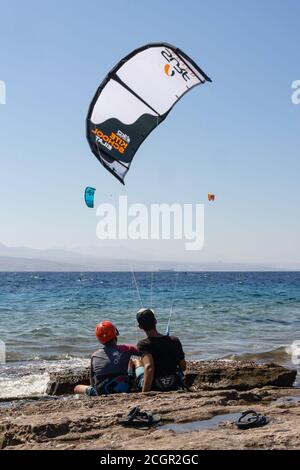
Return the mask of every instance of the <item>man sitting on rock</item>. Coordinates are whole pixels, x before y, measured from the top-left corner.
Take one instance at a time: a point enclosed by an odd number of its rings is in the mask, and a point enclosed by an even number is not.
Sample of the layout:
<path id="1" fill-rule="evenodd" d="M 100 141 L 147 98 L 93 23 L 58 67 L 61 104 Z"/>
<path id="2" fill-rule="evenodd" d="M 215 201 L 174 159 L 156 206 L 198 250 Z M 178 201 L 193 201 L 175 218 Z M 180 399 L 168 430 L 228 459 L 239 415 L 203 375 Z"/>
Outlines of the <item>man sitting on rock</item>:
<path id="1" fill-rule="evenodd" d="M 117 345 L 117 338 L 119 333 L 116 327 L 109 321 L 106 320 L 96 325 L 95 332 L 99 342 L 104 346 L 92 354 L 91 358 L 90 375 L 90 386 L 82 385 L 77 385 L 74 389 L 74 393 L 81 394 L 85 394 L 89 396 L 95 396 L 104 394 L 119 393 L 127 393 L 130 388 L 130 382 L 128 374 L 128 367 L 130 359 L 132 355 L 138 354 L 137 348 L 132 345 Z"/>
<path id="2" fill-rule="evenodd" d="M 140 309 L 137 314 L 137 321 L 139 326 L 146 334 L 147 338 L 139 341 L 137 346 L 141 359 L 133 359 L 131 362 L 135 369 L 137 387 L 146 393 L 151 390 L 164 391 L 176 390 L 183 387 L 183 372 L 186 368 L 185 356 L 183 350 L 180 340 L 176 337 L 167 335 L 163 335 L 158 332 L 156 328 L 157 321 L 155 317 L 154 312 L 150 309 Z"/>

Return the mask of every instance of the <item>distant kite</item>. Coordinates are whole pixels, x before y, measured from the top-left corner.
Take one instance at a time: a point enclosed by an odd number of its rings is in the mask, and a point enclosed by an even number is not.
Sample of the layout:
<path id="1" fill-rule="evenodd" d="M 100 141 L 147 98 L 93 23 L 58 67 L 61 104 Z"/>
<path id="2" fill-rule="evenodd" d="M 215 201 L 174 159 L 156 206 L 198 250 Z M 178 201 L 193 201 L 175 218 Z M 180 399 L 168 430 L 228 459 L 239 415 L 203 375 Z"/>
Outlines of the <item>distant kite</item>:
<path id="1" fill-rule="evenodd" d="M 124 178 L 129 169 L 134 156 L 141 144 L 151 132 L 155 128 L 165 119 L 170 111 L 183 95 L 195 86 L 211 80 L 190 57 L 178 48 L 166 43 L 148 44 L 133 51 L 119 62 L 108 74 L 100 85 L 90 105 L 86 122 L 86 128 L 87 138 L 92 152 L 107 170 L 113 174 L 124 185 Z M 166 133 L 165 140 L 168 144 L 176 137 Z M 188 140 L 188 129 L 181 134 Z M 183 147 L 179 151 L 184 153 L 184 139 L 180 138 Z"/>
<path id="2" fill-rule="evenodd" d="M 94 206 L 94 194 L 96 190 L 96 189 L 91 187 L 87 187 L 85 190 L 85 201 L 86 205 L 90 208 L 93 208 Z"/>
<path id="3" fill-rule="evenodd" d="M 208 201 L 213 202 L 211 201 L 215 201 L 215 194 L 209 193 L 208 194 Z"/>

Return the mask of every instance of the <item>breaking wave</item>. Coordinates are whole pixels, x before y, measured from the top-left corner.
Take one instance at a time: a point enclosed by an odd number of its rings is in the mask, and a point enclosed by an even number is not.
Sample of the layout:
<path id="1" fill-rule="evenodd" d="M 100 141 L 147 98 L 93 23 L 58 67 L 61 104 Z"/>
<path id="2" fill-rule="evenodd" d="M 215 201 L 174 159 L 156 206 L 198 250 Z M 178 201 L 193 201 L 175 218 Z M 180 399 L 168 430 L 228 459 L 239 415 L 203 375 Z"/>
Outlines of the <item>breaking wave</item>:
<path id="1" fill-rule="evenodd" d="M 237 354 L 232 354 L 224 356 L 224 359 L 241 360 L 250 360 L 260 362 L 276 362 L 280 364 L 285 364 L 291 361 L 291 355 L 289 351 L 289 347 L 282 346 L 280 347 L 269 351 L 253 352 Z"/>

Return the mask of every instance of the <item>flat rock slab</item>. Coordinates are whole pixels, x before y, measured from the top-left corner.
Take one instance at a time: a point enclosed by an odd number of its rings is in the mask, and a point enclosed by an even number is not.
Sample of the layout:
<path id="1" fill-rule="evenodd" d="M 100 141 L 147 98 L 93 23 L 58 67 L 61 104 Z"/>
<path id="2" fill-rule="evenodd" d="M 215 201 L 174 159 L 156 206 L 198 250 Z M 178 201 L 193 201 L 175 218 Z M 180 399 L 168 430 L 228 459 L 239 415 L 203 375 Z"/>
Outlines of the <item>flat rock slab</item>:
<path id="1" fill-rule="evenodd" d="M 38 401 L 23 403 L 15 403 L 8 409 L 0 408 L 0 445 L 3 449 L 54 450 L 76 449 L 113 450 L 157 449 L 172 450 L 241 449 L 300 449 L 300 390 L 274 387 L 265 387 L 248 391 L 229 390 L 185 392 L 171 392 L 161 393 L 151 392 L 144 394 L 138 393 L 122 394 L 98 397 L 45 398 Z M 125 428 L 118 423 L 118 419 L 127 414 L 134 406 L 139 406 L 141 410 L 150 411 L 161 416 L 161 426 L 147 429 Z M 228 413 L 239 414 L 250 408 L 269 417 L 269 424 L 261 428 L 240 431 L 228 417 Z M 210 429 L 195 430 L 191 432 L 178 433 L 173 430 L 166 430 L 163 426 L 209 420 L 219 416 L 218 425 Z"/>
<path id="2" fill-rule="evenodd" d="M 273 363 L 259 364 L 252 361 L 216 360 L 210 361 L 189 361 L 188 368 L 185 374 L 187 386 L 193 390 L 224 390 L 228 389 L 243 390 L 250 390 L 256 388 L 261 388 L 267 386 L 288 387 L 292 387 L 297 375 L 297 371 Z M 47 389 L 47 395 L 64 395 L 73 393 L 74 387 L 78 384 L 89 385 L 89 368 L 77 370 L 68 370 L 50 375 L 50 380 Z"/>
<path id="3" fill-rule="evenodd" d="M 222 390 L 226 389 L 247 390 L 255 388 L 261 388 L 267 386 L 288 387 L 292 387 L 297 375 L 297 371 L 283 367 L 274 363 L 259 364 L 252 361 L 247 361 L 219 360 L 217 361 L 194 361 L 189 363 L 186 378 L 186 385 L 196 390 Z"/>

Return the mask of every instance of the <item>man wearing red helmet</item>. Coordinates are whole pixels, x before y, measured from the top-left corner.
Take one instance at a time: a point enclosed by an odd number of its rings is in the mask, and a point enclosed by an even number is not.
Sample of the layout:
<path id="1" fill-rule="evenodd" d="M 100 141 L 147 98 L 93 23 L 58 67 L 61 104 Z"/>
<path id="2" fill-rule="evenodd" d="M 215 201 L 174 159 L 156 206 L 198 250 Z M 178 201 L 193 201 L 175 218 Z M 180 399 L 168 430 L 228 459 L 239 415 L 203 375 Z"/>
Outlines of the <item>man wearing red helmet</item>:
<path id="1" fill-rule="evenodd" d="M 91 358 L 90 377 L 90 386 L 82 385 L 78 385 L 74 388 L 74 392 L 88 395 L 89 396 L 95 396 L 104 394 L 119 393 L 128 393 L 130 386 L 128 372 L 128 367 L 130 359 L 132 355 L 138 354 L 138 350 L 135 346 L 126 344 L 120 345 L 117 344 L 117 337 L 119 333 L 116 327 L 110 321 L 106 320 L 96 325 L 95 334 L 99 341 L 103 347 L 94 352 Z"/>

